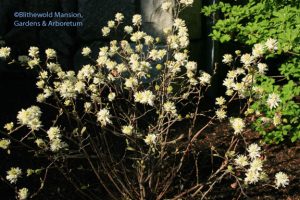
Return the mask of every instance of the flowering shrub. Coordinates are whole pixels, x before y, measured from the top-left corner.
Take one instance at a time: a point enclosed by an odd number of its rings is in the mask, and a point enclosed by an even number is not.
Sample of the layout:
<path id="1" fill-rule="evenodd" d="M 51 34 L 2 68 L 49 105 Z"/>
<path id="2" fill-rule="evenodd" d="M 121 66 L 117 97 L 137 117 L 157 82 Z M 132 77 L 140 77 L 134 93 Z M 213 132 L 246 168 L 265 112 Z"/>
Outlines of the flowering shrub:
<path id="1" fill-rule="evenodd" d="M 56 51 L 52 49 L 45 50 L 46 62 L 41 60 L 39 47 L 31 47 L 27 56 L 23 56 L 19 61 L 38 73 L 36 86 L 41 90 L 37 97 L 37 102 L 48 105 L 50 111 L 55 113 L 53 120 L 42 121 L 42 109 L 36 105 L 23 109 L 17 114 L 17 123 L 11 122 L 5 125 L 5 132 L 1 132 L 5 137 L 0 142 L 0 147 L 9 152 L 14 151 L 13 144 L 19 144 L 39 158 L 47 158 L 47 164 L 37 169 L 25 169 L 20 166 L 13 166 L 7 170 L 6 180 L 16 187 L 16 198 L 21 199 L 33 198 L 44 186 L 49 170 L 55 168 L 66 177 L 85 199 L 97 199 L 101 193 L 99 185 L 103 187 L 111 199 L 156 199 L 205 198 L 217 183 L 226 177 L 232 178 L 237 182 L 242 194 L 244 187 L 264 179 L 263 164 L 261 148 L 256 144 L 246 145 L 247 155 L 242 155 L 237 152 L 236 148 L 246 128 L 246 123 L 242 116 L 231 118 L 230 122 L 233 130 L 232 139 L 224 156 L 212 147 L 213 154 L 223 159 L 222 164 L 204 181 L 199 180 L 198 159 L 194 156 L 200 135 L 211 125 L 227 118 L 227 108 L 230 102 L 241 99 L 249 99 L 247 112 L 251 114 L 252 98 L 260 98 L 259 88 L 254 89 L 256 76 L 266 70 L 260 61 L 261 52 L 257 56 L 246 54 L 240 56 L 242 66 L 231 70 L 224 81 L 227 97 L 217 97 L 216 108 L 211 112 L 198 109 L 201 101 L 211 82 L 212 75 L 197 69 L 197 63 L 189 60 L 187 48 L 189 44 L 188 32 L 184 19 L 174 18 L 173 26 L 165 30 L 167 44 L 161 45 L 158 38 L 154 38 L 141 30 L 142 18 L 139 14 L 132 17 L 132 26 L 125 26 L 124 30 L 128 40 L 112 40 L 108 46 L 102 46 L 96 59 L 91 56 L 92 50 L 88 47 L 82 48 L 82 55 L 91 59 L 91 64 L 85 65 L 78 71 L 63 71 L 58 62 Z M 181 0 L 175 5 L 167 1 L 163 3 L 162 9 L 167 10 L 172 8 L 175 17 L 184 8 L 192 5 L 192 0 Z M 104 36 L 108 36 L 115 29 L 120 27 L 124 18 L 121 13 L 117 13 L 114 20 L 110 21 L 101 31 Z M 35 191 L 30 191 L 17 180 L 25 178 L 40 176 L 41 186 Z M 274 187 L 285 187 L 289 182 L 287 174 L 280 172 L 275 176 Z M 270 110 L 278 108 L 283 99 L 274 93 L 267 100 Z M 1 58 L 9 59 L 11 49 L 3 46 L 0 50 Z M 223 62 L 230 65 L 234 62 L 233 55 L 224 55 Z M 80 173 L 92 174 L 93 180 L 80 180 Z M 187 124 L 188 130 L 180 132 L 174 128 L 178 124 L 182 125 Z M 193 170 L 182 178 L 181 174 L 192 165 Z M 203 126 L 196 130 L 196 124 L 201 116 Z M 243 177 L 235 175 L 236 171 L 244 172 Z M 17 132 L 22 132 L 22 138 L 18 137 Z M 73 164 L 72 159 L 80 160 Z M 192 158 L 196 162 L 189 162 Z M 29 129 L 28 133 L 23 133 Z"/>
<path id="2" fill-rule="evenodd" d="M 300 53 L 299 42 L 300 38 L 299 34 L 300 30 L 299 24 L 300 22 L 299 7 L 299 3 L 293 0 L 283 1 L 279 0 L 265 1 L 249 0 L 243 5 L 237 5 L 221 2 L 203 8 L 202 12 L 207 16 L 219 10 L 222 15 L 222 19 L 218 20 L 214 26 L 211 35 L 213 39 L 222 42 L 227 42 L 231 40 L 237 41 L 249 45 L 254 45 L 252 55 L 243 55 L 241 59 L 252 62 L 251 57 L 259 57 L 261 60 L 257 66 L 262 76 L 256 77 L 256 87 L 259 87 L 262 92 L 259 99 L 252 105 L 252 110 L 255 110 L 260 116 L 254 124 L 254 128 L 264 136 L 266 142 L 273 142 L 277 143 L 287 138 L 294 142 L 300 138 L 299 104 L 300 86 L 300 69 L 299 65 L 300 61 L 299 57 Z M 271 62 L 273 58 L 277 64 L 271 64 L 270 71 L 274 71 L 275 67 L 279 69 L 280 76 L 268 77 L 268 67 L 266 63 Z M 224 63 L 229 59 L 224 57 Z M 263 59 L 262 55 L 265 55 Z"/>

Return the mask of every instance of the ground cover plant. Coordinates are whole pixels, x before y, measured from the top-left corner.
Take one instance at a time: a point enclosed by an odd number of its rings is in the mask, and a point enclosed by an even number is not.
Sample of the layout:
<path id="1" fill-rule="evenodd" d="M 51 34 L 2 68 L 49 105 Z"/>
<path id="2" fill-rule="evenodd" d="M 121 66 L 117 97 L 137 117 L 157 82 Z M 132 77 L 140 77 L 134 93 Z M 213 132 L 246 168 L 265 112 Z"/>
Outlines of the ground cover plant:
<path id="1" fill-rule="evenodd" d="M 57 61 L 57 55 L 55 49 L 47 49 L 42 53 L 38 47 L 30 47 L 28 55 L 19 57 L 17 61 L 11 57 L 11 49 L 7 47 L 0 47 L 0 57 L 8 62 L 18 62 L 38 75 L 36 85 L 40 92 L 37 96 L 35 105 L 21 109 L 17 114 L 16 121 L 7 123 L 1 131 L 2 137 L 0 144 L 1 150 L 12 156 L 20 149 L 39 161 L 40 167 L 22 166 L 15 162 L 1 173 L 1 179 L 11 186 L 15 191 L 17 199 L 38 198 L 53 170 L 63 175 L 73 186 L 82 199 L 104 199 L 104 194 L 110 199 L 157 199 L 202 199 L 209 198 L 213 191 L 221 185 L 226 184 L 233 188 L 235 197 L 247 197 L 247 189 L 257 185 L 283 191 L 290 183 L 289 174 L 277 170 L 273 177 L 265 167 L 267 160 L 262 144 L 256 142 L 250 143 L 245 139 L 249 126 L 261 118 L 264 113 L 254 111 L 265 109 L 270 115 L 274 115 L 274 120 L 267 122 L 277 127 L 279 122 L 275 118 L 282 107 L 289 104 L 294 94 L 294 86 L 291 82 L 288 89 L 293 92 L 284 96 L 278 95 L 273 89 L 263 90 L 260 83 L 269 77 L 264 76 L 266 65 L 261 61 L 267 56 L 278 51 L 278 41 L 272 38 L 259 41 L 255 44 L 251 53 L 237 51 L 235 55 L 225 54 L 222 61 L 231 67 L 225 79 L 226 95 L 217 97 L 212 108 L 206 109 L 201 108 L 213 75 L 201 70 L 197 63 L 189 60 L 189 36 L 185 21 L 179 18 L 181 11 L 193 4 L 192 0 L 167 1 L 162 4 L 161 9 L 172 12 L 174 17 L 173 27 L 165 29 L 165 45 L 161 43 L 162 39 L 154 38 L 141 30 L 142 18 L 139 14 L 132 16 L 132 25 L 123 25 L 124 15 L 119 13 L 101 29 L 102 36 L 108 36 L 117 29 L 124 29 L 125 39 L 113 40 L 106 46 L 101 46 L 96 57 L 92 57 L 92 50 L 88 47 L 82 48 L 82 55 L 90 59 L 90 64 L 85 65 L 78 71 L 64 71 Z M 202 135 L 225 122 L 227 129 L 226 135 L 231 139 L 220 149 L 210 145 L 205 157 L 200 156 Z M 233 102 L 240 102 L 241 106 L 239 112 L 230 117 L 227 111 Z M 202 174 L 202 167 L 206 161 L 216 160 L 208 174 Z M 28 180 L 35 180 L 38 184 L 29 184 Z M 49 115 L 44 119 L 45 110 Z"/>

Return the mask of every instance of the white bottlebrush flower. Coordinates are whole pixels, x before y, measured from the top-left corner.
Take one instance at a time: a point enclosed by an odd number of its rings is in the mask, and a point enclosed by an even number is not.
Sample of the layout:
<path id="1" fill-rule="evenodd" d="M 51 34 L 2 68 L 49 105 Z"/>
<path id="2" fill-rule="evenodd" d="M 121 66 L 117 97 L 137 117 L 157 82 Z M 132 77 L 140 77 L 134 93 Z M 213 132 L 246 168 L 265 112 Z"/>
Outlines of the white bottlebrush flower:
<path id="1" fill-rule="evenodd" d="M 180 3 L 184 5 L 185 6 L 191 6 L 194 2 L 194 0 L 180 0 Z"/>
<path id="2" fill-rule="evenodd" d="M 197 70 L 197 63 L 192 61 L 191 61 L 187 62 L 187 64 L 185 66 L 188 72 L 189 71 L 193 71 L 193 72 Z"/>
<path id="3" fill-rule="evenodd" d="M 125 79 L 125 87 L 128 88 L 134 89 L 134 86 L 135 88 L 138 84 L 138 80 L 135 78 L 131 77 L 127 79 Z"/>
<path id="4" fill-rule="evenodd" d="M 260 158 L 256 158 L 251 161 L 249 170 L 258 171 L 262 171 L 263 163 L 263 162 Z"/>
<path id="5" fill-rule="evenodd" d="M 234 160 L 234 162 L 237 166 L 242 167 L 244 167 L 248 165 L 249 163 L 248 164 L 248 160 L 247 156 L 243 155 L 238 155 Z"/>
<path id="6" fill-rule="evenodd" d="M 185 53 L 177 52 L 179 53 L 175 53 L 174 57 L 177 62 L 181 64 L 179 65 L 183 65 L 187 60 L 187 54 Z"/>
<path id="7" fill-rule="evenodd" d="M 58 127 L 51 127 L 47 132 L 48 137 L 51 141 L 52 140 L 56 138 L 60 138 L 61 137 L 60 130 Z"/>
<path id="8" fill-rule="evenodd" d="M 108 36 L 110 32 L 110 28 L 105 26 L 105 28 L 104 26 L 101 30 L 102 32 L 102 36 L 106 37 L 107 36 Z"/>
<path id="9" fill-rule="evenodd" d="M 73 81 L 68 80 L 64 80 L 57 89 L 59 92 L 62 98 L 67 99 L 71 98 L 75 98 L 76 97 L 75 84 Z"/>
<path id="10" fill-rule="evenodd" d="M 216 115 L 219 120 L 222 120 L 226 118 L 227 117 L 226 112 L 224 109 L 219 109 L 217 110 L 216 111 Z"/>
<path id="11" fill-rule="evenodd" d="M 282 187 L 286 187 L 289 183 L 289 178 L 286 174 L 282 172 L 278 172 L 277 174 L 276 172 L 275 179 L 275 184 L 277 188 Z"/>
<path id="12" fill-rule="evenodd" d="M 7 47 L 1 47 L 0 50 L 0 58 L 1 58 L 5 59 L 9 57 L 11 52 L 11 48 Z"/>
<path id="13" fill-rule="evenodd" d="M 276 39 L 270 38 L 269 38 L 265 43 L 266 46 L 269 51 L 273 51 L 278 49 L 277 44 L 278 43 Z"/>
<path id="14" fill-rule="evenodd" d="M 131 41 L 134 42 L 140 41 L 146 34 L 145 32 L 141 31 L 137 31 L 133 33 L 132 34 L 130 38 Z"/>
<path id="15" fill-rule="evenodd" d="M 133 25 L 136 26 L 140 26 L 142 23 L 142 16 L 138 14 L 134 15 L 133 14 L 132 21 Z"/>
<path id="16" fill-rule="evenodd" d="M 224 56 L 223 54 L 223 58 L 222 62 L 225 64 L 230 64 L 233 60 L 233 56 L 230 54 L 225 54 Z"/>
<path id="17" fill-rule="evenodd" d="M 108 109 L 104 108 L 105 109 L 101 109 L 97 114 L 97 121 L 100 122 L 101 126 L 107 126 L 105 125 L 110 124 L 112 123 L 111 119 L 111 115 Z"/>
<path id="18" fill-rule="evenodd" d="M 86 84 L 82 81 L 77 81 L 74 87 L 74 90 L 80 94 L 84 93 L 86 88 Z"/>
<path id="19" fill-rule="evenodd" d="M 11 143 L 9 139 L 1 139 L 0 142 L 0 148 L 5 149 L 5 150 L 8 149 L 8 148 L 10 144 Z"/>
<path id="20" fill-rule="evenodd" d="M 234 130 L 234 134 L 236 134 L 240 133 L 244 130 L 245 126 L 245 124 L 243 120 L 244 119 L 238 118 L 234 118 L 230 120 L 231 125 Z"/>
<path id="21" fill-rule="evenodd" d="M 85 56 L 89 56 L 91 52 L 91 49 L 88 47 L 84 47 L 81 52 L 82 55 Z"/>
<path id="22" fill-rule="evenodd" d="M 258 70 L 259 73 L 264 75 L 266 72 L 267 70 L 268 72 L 268 68 L 267 64 L 263 63 L 259 63 L 257 66 Z"/>
<path id="23" fill-rule="evenodd" d="M 55 58 L 56 56 L 56 51 L 53 49 L 49 48 L 45 50 L 46 55 L 48 59 Z"/>
<path id="24" fill-rule="evenodd" d="M 210 85 L 211 81 L 211 75 L 205 72 L 202 72 L 200 78 L 199 76 L 200 84 L 204 86 L 209 85 Z"/>
<path id="25" fill-rule="evenodd" d="M 26 109 L 22 109 L 22 110 L 18 112 L 17 119 L 18 119 L 18 123 L 22 125 L 25 125 L 32 130 L 40 130 L 38 129 L 42 126 L 41 123 L 40 118 L 42 113 L 39 107 L 35 106 L 31 106 L 30 108 Z"/>
<path id="26" fill-rule="evenodd" d="M 116 95 L 116 93 L 112 92 L 110 94 L 109 92 L 108 99 L 109 101 L 113 101 L 115 99 Z"/>
<path id="27" fill-rule="evenodd" d="M 254 159 L 260 157 L 261 153 L 260 150 L 261 152 L 261 147 L 259 146 L 255 143 L 254 143 L 250 145 L 249 145 L 247 149 L 248 153 L 249 153 L 249 157 L 252 159 Z"/>
<path id="28" fill-rule="evenodd" d="M 135 102 L 138 102 L 142 104 L 147 104 L 151 106 L 155 105 L 154 104 L 155 96 L 150 90 L 144 90 L 146 91 L 138 92 L 134 94 Z"/>
<path id="29" fill-rule="evenodd" d="M 249 54 L 243 54 L 241 57 L 241 61 L 244 65 L 246 67 L 250 66 L 253 62 L 253 57 Z"/>
<path id="30" fill-rule="evenodd" d="M 32 69 L 36 66 L 39 65 L 40 61 L 40 59 L 38 58 L 32 58 L 34 59 L 30 59 L 27 63 L 30 69 Z"/>
<path id="31" fill-rule="evenodd" d="M 14 127 L 14 123 L 12 122 L 8 123 L 7 122 L 4 126 L 4 130 L 5 129 L 8 131 L 12 131 L 12 130 Z"/>
<path id="32" fill-rule="evenodd" d="M 221 106 L 225 104 L 226 102 L 225 98 L 221 96 L 221 97 L 216 98 L 216 105 L 217 105 Z"/>
<path id="33" fill-rule="evenodd" d="M 260 177 L 260 173 L 258 171 L 248 170 L 245 175 L 246 175 L 245 180 L 244 180 L 246 184 L 254 184 L 258 182 Z"/>
<path id="34" fill-rule="evenodd" d="M 26 188 L 22 188 L 18 190 L 18 199 L 21 200 L 26 200 L 28 198 L 29 194 L 29 190 Z"/>
<path id="35" fill-rule="evenodd" d="M 168 1 L 166 1 L 162 3 L 161 8 L 163 11 L 166 11 L 170 9 L 172 5 L 172 2 Z"/>
<path id="36" fill-rule="evenodd" d="M 269 94 L 267 101 L 267 104 L 271 110 L 272 109 L 278 107 L 279 103 L 280 101 L 281 103 L 281 100 L 278 94 L 272 93 L 273 94 Z"/>
<path id="37" fill-rule="evenodd" d="M 51 140 L 50 141 L 50 150 L 53 152 L 57 152 L 61 150 L 66 148 L 67 146 L 68 145 L 64 142 L 62 142 L 60 138 L 55 138 Z"/>
<path id="38" fill-rule="evenodd" d="M 122 133 L 123 133 L 130 136 L 131 134 L 132 136 L 133 126 L 129 125 L 127 126 L 123 126 L 122 129 Z"/>
<path id="39" fill-rule="evenodd" d="M 6 178 L 11 184 L 16 183 L 18 179 L 22 174 L 22 170 L 18 167 L 12 167 L 8 172 L 7 170 L 7 174 Z"/>
<path id="40" fill-rule="evenodd" d="M 110 28 L 114 28 L 116 24 L 115 21 L 111 20 L 109 22 L 108 20 L 107 26 Z"/>
<path id="41" fill-rule="evenodd" d="M 151 146 L 156 144 L 156 142 L 157 136 L 154 134 L 148 134 L 144 140 L 147 145 Z"/>
<path id="42" fill-rule="evenodd" d="M 131 34 L 133 31 L 133 27 L 131 26 L 125 26 L 124 28 L 124 32 L 128 34 Z"/>
<path id="43" fill-rule="evenodd" d="M 28 51 L 29 54 L 28 55 L 33 58 L 37 58 L 39 55 L 39 48 L 37 47 L 32 46 L 34 47 L 30 47 Z"/>
<path id="44" fill-rule="evenodd" d="M 119 22 L 123 21 L 124 17 L 125 16 L 121 13 L 116 13 L 115 16 L 115 21 Z"/>
<path id="45" fill-rule="evenodd" d="M 255 58 L 262 57 L 264 53 L 264 45 L 260 43 L 256 44 L 255 44 L 252 50 L 252 54 Z"/>
<path id="46" fill-rule="evenodd" d="M 176 107 L 174 102 L 171 102 L 169 101 L 165 103 L 164 102 L 163 107 L 165 112 L 169 113 L 173 116 L 177 116 L 177 112 Z"/>

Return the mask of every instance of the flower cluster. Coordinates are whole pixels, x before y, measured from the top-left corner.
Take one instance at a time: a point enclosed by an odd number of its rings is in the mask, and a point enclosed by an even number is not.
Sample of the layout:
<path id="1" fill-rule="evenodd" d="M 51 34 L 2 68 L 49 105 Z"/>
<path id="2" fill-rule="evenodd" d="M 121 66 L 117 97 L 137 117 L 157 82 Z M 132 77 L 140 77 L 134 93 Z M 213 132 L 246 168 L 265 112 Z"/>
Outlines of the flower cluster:
<path id="1" fill-rule="evenodd" d="M 18 177 L 19 179 L 22 174 L 22 170 L 18 167 L 12 167 L 8 172 L 7 170 L 7 174 L 6 178 L 11 184 L 12 182 L 12 184 L 17 182 L 18 179 Z"/>
<path id="2" fill-rule="evenodd" d="M 1 47 L 0 50 L 0 58 L 6 59 L 7 58 L 10 56 L 11 50 L 9 47 Z"/>
<path id="3" fill-rule="evenodd" d="M 39 130 L 42 126 L 40 119 L 42 113 L 39 107 L 35 106 L 31 106 L 31 107 L 26 109 L 22 109 L 22 110 L 18 112 L 17 119 L 18 119 L 18 123 L 22 125 L 25 125 L 32 130 L 35 131 Z"/>

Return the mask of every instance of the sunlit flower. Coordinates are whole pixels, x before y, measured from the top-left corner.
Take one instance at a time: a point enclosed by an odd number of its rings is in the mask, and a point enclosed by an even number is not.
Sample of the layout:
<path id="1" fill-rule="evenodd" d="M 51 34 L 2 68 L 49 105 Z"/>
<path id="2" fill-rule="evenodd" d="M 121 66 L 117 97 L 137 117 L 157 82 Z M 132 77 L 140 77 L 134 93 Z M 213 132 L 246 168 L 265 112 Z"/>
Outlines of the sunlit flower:
<path id="1" fill-rule="evenodd" d="M 226 112 L 224 109 L 220 109 L 216 110 L 216 115 L 219 120 L 225 119 L 227 117 Z"/>
<path id="2" fill-rule="evenodd" d="M 254 184 L 258 182 L 260 177 L 260 173 L 258 171 L 248 170 L 245 175 L 246 175 L 246 176 L 245 180 L 244 180 L 246 184 Z"/>
<path id="3" fill-rule="evenodd" d="M 28 198 L 29 194 L 29 190 L 26 188 L 22 188 L 18 190 L 18 199 L 21 200 L 26 200 Z"/>
<path id="4" fill-rule="evenodd" d="M 255 143 L 254 143 L 250 145 L 249 145 L 247 149 L 248 153 L 249 153 L 249 157 L 252 159 L 254 159 L 260 157 L 261 153 L 260 155 L 261 147 L 259 146 Z"/>
<path id="5" fill-rule="evenodd" d="M 154 134 L 148 134 L 144 140 L 147 145 L 151 146 L 156 144 L 156 142 L 157 136 Z"/>
<path id="6" fill-rule="evenodd" d="M 146 90 L 144 91 L 135 93 L 134 95 L 135 99 L 135 101 L 143 104 L 147 104 L 151 106 L 155 105 L 154 104 L 155 96 L 150 90 Z"/>
<path id="7" fill-rule="evenodd" d="M 47 132 L 48 137 L 51 141 L 52 140 L 56 138 L 60 138 L 61 137 L 60 130 L 58 127 L 51 127 Z"/>
<path id="8" fill-rule="evenodd" d="M 249 54 L 243 54 L 241 57 L 241 61 L 244 65 L 246 67 L 250 66 L 253 62 L 253 57 Z"/>
<path id="9" fill-rule="evenodd" d="M 273 51 L 278 49 L 277 44 L 278 43 L 277 40 L 273 39 L 274 38 L 269 38 L 265 43 L 266 46 L 269 51 Z"/>
<path id="10" fill-rule="evenodd" d="M 257 171 L 261 171 L 263 166 L 263 161 L 259 158 L 255 158 L 255 160 L 254 158 L 250 164 L 250 166 L 249 170 Z"/>
<path id="11" fill-rule="evenodd" d="M 255 58 L 263 56 L 264 52 L 264 45 L 259 43 L 257 44 L 255 44 L 252 50 L 252 54 Z"/>
<path id="12" fill-rule="evenodd" d="M 142 16 L 138 14 L 134 15 L 132 18 L 132 22 L 134 26 L 140 26 L 142 23 Z"/>
<path id="13" fill-rule="evenodd" d="M 230 54 L 225 54 L 224 56 L 223 54 L 223 58 L 222 62 L 225 64 L 230 64 L 233 60 L 233 56 Z"/>
<path id="14" fill-rule="evenodd" d="M 113 101 L 115 99 L 116 95 L 116 93 L 112 92 L 110 94 L 109 92 L 108 99 L 109 101 Z"/>
<path id="15" fill-rule="evenodd" d="M 35 106 L 31 106 L 31 107 L 25 110 L 23 108 L 22 110 L 18 112 L 17 119 L 18 119 L 18 123 L 22 125 L 25 125 L 32 130 L 40 130 L 38 129 L 42 126 L 41 123 L 40 118 L 42 113 L 39 107 Z"/>
<path id="16" fill-rule="evenodd" d="M 175 106 L 174 102 L 171 102 L 169 101 L 163 104 L 164 111 L 173 115 L 174 116 L 178 115 L 177 114 L 176 106 Z"/>
<path id="17" fill-rule="evenodd" d="M 264 63 L 260 63 L 257 65 L 258 71 L 260 74 L 265 74 L 266 72 L 267 70 L 268 72 L 268 66 Z"/>
<path id="18" fill-rule="evenodd" d="M 232 127 L 234 130 L 234 134 L 236 134 L 240 133 L 244 130 L 245 126 L 245 124 L 243 120 L 244 119 L 238 118 L 233 118 L 235 119 L 231 119 L 230 122 L 232 126 Z"/>
<path id="19" fill-rule="evenodd" d="M 133 27 L 131 26 L 126 26 L 125 25 L 124 30 L 127 34 L 131 34 L 133 31 Z"/>
<path id="20" fill-rule="evenodd" d="M 267 103 L 270 109 L 272 109 L 278 107 L 279 103 L 280 101 L 281 103 L 281 100 L 278 94 L 272 93 L 273 94 L 269 94 L 267 101 Z"/>
<path id="21" fill-rule="evenodd" d="M 277 174 L 276 172 L 275 179 L 275 184 L 277 188 L 282 187 L 286 187 L 289 183 L 289 178 L 286 174 L 282 172 L 278 172 Z"/>
<path id="22" fill-rule="evenodd" d="M 111 20 L 109 22 L 108 20 L 107 26 L 110 28 L 114 28 L 116 24 L 115 21 Z"/>
<path id="23" fill-rule="evenodd" d="M 55 138 L 51 140 L 50 143 L 50 150 L 53 152 L 57 152 L 61 150 L 66 148 L 67 146 L 68 145 L 64 142 L 62 142 L 60 138 Z"/>
<path id="24" fill-rule="evenodd" d="M 97 121 L 100 122 L 101 126 L 107 126 L 105 125 L 110 124 L 112 123 L 111 118 L 112 117 L 108 109 L 104 108 L 105 109 L 101 109 L 97 114 Z"/>
<path id="25" fill-rule="evenodd" d="M 4 129 L 6 129 L 8 131 L 12 131 L 12 130 L 14 127 L 14 123 L 12 122 L 5 124 Z"/>
<path id="26" fill-rule="evenodd" d="M 138 80 L 135 78 L 131 77 L 127 79 L 125 79 L 125 87 L 128 88 L 132 88 L 132 89 L 138 85 Z"/>
<path id="27" fill-rule="evenodd" d="M 37 47 L 30 47 L 28 51 L 30 57 L 34 58 L 38 57 L 39 52 L 39 48 Z"/>
<path id="28" fill-rule="evenodd" d="M 116 13 L 115 16 L 115 21 L 119 22 L 123 21 L 124 17 L 125 16 L 121 13 Z"/>
<path id="29" fill-rule="evenodd" d="M 104 37 L 109 35 L 110 31 L 110 28 L 105 26 L 104 28 L 103 26 L 102 30 L 101 28 L 102 34 Z"/>
<path id="30" fill-rule="evenodd" d="M 185 66 L 188 71 L 193 71 L 197 70 L 197 63 L 195 62 L 190 61 L 188 62 L 187 63 Z"/>
<path id="31" fill-rule="evenodd" d="M 82 50 L 81 54 L 84 56 L 89 56 L 91 52 L 91 49 L 88 47 L 84 47 Z"/>
<path id="32" fill-rule="evenodd" d="M 1 47 L 0 50 L 0 58 L 4 58 L 5 59 L 9 57 L 11 52 L 11 48 L 7 47 Z"/>
<path id="33" fill-rule="evenodd" d="M 48 48 L 48 49 L 45 50 L 46 55 L 48 59 L 55 58 L 56 56 L 56 51 L 53 49 Z"/>
<path id="34" fill-rule="evenodd" d="M 1 139 L 0 142 L 0 148 L 4 149 L 8 149 L 8 148 L 10 144 L 11 143 L 9 139 Z"/>
<path id="35" fill-rule="evenodd" d="M 127 135 L 132 135 L 133 127 L 134 126 L 129 125 L 127 126 L 123 126 L 122 129 L 122 133 L 126 134 Z"/>
<path id="36" fill-rule="evenodd" d="M 225 98 L 221 96 L 221 97 L 216 98 L 216 105 L 217 105 L 221 106 L 225 104 L 226 102 Z"/>
<path id="37" fill-rule="evenodd" d="M 8 172 L 7 170 L 7 174 L 6 178 L 11 184 L 16 183 L 18 179 L 22 174 L 22 170 L 18 167 L 12 167 Z"/>
<path id="38" fill-rule="evenodd" d="M 249 163 L 248 164 L 248 160 L 247 156 L 243 155 L 238 155 L 237 158 L 234 159 L 235 164 L 240 167 L 244 167 L 248 165 Z"/>
<path id="39" fill-rule="evenodd" d="M 199 76 L 200 84 L 204 86 L 206 85 L 209 85 L 211 82 L 211 75 L 205 72 L 202 72 L 200 78 Z"/>
<path id="40" fill-rule="evenodd" d="M 180 3 L 186 6 L 189 6 L 193 4 L 194 0 L 180 0 Z"/>

